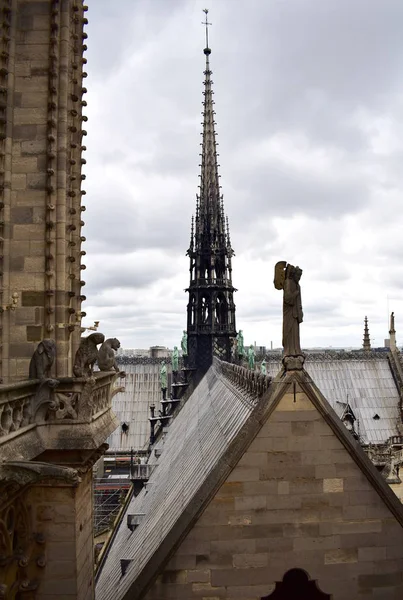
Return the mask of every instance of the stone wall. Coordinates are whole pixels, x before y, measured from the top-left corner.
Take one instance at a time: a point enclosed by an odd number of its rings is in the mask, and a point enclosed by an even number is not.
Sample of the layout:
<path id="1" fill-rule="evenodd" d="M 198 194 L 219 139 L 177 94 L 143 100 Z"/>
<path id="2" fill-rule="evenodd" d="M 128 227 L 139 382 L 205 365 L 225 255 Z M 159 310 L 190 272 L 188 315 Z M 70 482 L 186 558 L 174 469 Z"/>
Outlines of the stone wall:
<path id="1" fill-rule="evenodd" d="M 53 481 L 50 485 L 37 484 L 28 491 L 26 503 L 31 508 L 35 530 L 41 532 L 44 541 L 43 545 L 45 557 L 45 564 L 40 582 L 35 596 L 36 600 L 66 600 L 70 599 L 79 600 L 91 600 L 94 595 L 93 564 L 93 537 L 92 533 L 93 519 L 92 488 L 92 471 L 90 470 L 82 476 L 82 480 L 77 487 Z"/>
<path id="2" fill-rule="evenodd" d="M 82 291 L 81 256 L 86 253 L 81 250 L 82 235 L 81 206 L 82 155 L 83 117 L 84 91 L 82 84 L 85 46 L 83 28 L 86 22 L 82 0 L 10 0 L 2 3 L 9 6 L 2 13 L 3 47 L 0 89 L 0 109 L 3 114 L 4 135 L 0 133 L 0 158 L 2 162 L 0 187 L 2 216 L 1 253 L 3 262 L 1 310 L 2 330 L 1 381 L 6 382 L 27 378 L 29 361 L 37 342 L 46 337 L 55 338 L 57 343 L 57 359 L 54 369 L 56 377 L 70 374 L 72 356 L 80 338 Z M 18 308 L 10 307 L 12 294 L 18 294 Z"/>
<path id="3" fill-rule="evenodd" d="M 303 568 L 324 592 L 331 595 L 332 600 L 391 599 L 397 600 L 403 597 L 403 529 L 349 453 L 307 397 L 298 391 L 295 398 L 293 394 L 286 394 L 232 472 L 181 544 L 156 582 L 146 596 L 147 600 L 174 598 L 216 598 L 258 600 L 272 592 L 276 581 L 282 581 L 284 574 L 292 568 Z"/>

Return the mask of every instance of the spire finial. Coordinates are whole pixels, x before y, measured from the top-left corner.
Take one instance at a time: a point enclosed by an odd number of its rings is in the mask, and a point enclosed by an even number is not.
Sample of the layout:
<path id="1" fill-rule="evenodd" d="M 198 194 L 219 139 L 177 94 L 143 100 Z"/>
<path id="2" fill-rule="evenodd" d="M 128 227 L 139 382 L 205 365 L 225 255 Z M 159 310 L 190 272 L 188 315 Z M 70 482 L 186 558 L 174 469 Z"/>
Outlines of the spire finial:
<path id="1" fill-rule="evenodd" d="M 205 21 L 202 22 L 203 25 L 205 25 L 206 37 L 206 46 L 204 50 L 205 55 L 206 54 L 210 54 L 212 52 L 211 51 L 208 44 L 208 26 L 213 24 L 208 22 L 208 9 L 203 9 L 203 11 L 205 14 Z"/>

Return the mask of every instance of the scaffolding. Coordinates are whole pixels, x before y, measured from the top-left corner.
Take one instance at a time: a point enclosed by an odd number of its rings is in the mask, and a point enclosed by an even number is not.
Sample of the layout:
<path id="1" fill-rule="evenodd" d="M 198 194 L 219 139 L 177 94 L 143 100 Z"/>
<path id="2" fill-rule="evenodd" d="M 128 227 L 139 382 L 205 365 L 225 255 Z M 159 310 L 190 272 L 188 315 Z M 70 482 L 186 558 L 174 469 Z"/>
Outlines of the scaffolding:
<path id="1" fill-rule="evenodd" d="M 131 487 L 129 474 L 125 475 L 119 474 L 101 478 L 94 478 L 93 495 L 94 493 L 94 532 L 96 536 L 106 529 L 111 529 L 118 513 Z"/>

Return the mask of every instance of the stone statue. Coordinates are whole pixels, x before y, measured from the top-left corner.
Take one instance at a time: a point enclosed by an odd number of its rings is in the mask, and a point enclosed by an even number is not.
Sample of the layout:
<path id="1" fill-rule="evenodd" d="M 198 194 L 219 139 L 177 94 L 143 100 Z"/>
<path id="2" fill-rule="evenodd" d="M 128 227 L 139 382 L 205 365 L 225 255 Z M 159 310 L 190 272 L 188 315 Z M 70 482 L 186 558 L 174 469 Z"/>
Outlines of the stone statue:
<path id="1" fill-rule="evenodd" d="M 266 362 L 263 358 L 263 360 L 261 364 L 261 368 L 260 368 L 262 375 L 266 376 L 267 374 L 267 369 Z"/>
<path id="2" fill-rule="evenodd" d="M 172 366 L 172 370 L 173 372 L 177 372 L 179 368 L 179 352 L 177 346 L 174 346 L 174 347 L 171 359 Z"/>
<path id="3" fill-rule="evenodd" d="M 283 298 L 283 337 L 284 359 L 288 357 L 300 357 L 302 361 L 296 361 L 300 363 L 299 368 L 302 368 L 303 361 L 303 355 L 300 345 L 300 339 L 299 326 L 303 319 L 303 315 L 301 297 L 301 292 L 299 282 L 303 271 L 298 267 L 288 264 L 284 261 L 276 263 L 274 283 L 276 289 L 283 289 L 284 293 Z"/>
<path id="4" fill-rule="evenodd" d="M 248 353 L 248 365 L 251 370 L 254 370 L 255 366 L 255 354 L 253 345 L 252 344 L 249 346 Z"/>
<path id="5" fill-rule="evenodd" d="M 241 359 L 245 356 L 244 341 L 242 329 L 241 331 L 240 329 L 237 335 L 237 347 L 238 355 L 239 359 Z"/>
<path id="6" fill-rule="evenodd" d="M 50 339 L 43 339 L 38 345 L 31 359 L 29 369 L 29 379 L 50 379 L 50 371 L 56 355 L 56 345 L 54 340 Z"/>
<path id="7" fill-rule="evenodd" d="M 160 375 L 160 383 L 163 399 L 164 400 L 166 399 L 167 383 L 167 369 L 165 361 L 164 360 L 161 364 Z"/>
<path id="8" fill-rule="evenodd" d="M 187 366 L 188 346 L 188 338 L 186 330 L 183 330 L 183 334 L 181 342 L 181 345 L 182 355 L 185 368 Z"/>
<path id="9" fill-rule="evenodd" d="M 94 364 L 98 359 L 99 353 L 96 345 L 103 344 L 105 337 L 102 333 L 94 333 L 86 337 L 81 337 L 80 345 L 76 353 L 73 369 L 74 377 L 92 377 Z"/>
<path id="10" fill-rule="evenodd" d="M 98 360 L 97 360 L 100 371 L 110 371 L 114 370 L 117 372 L 121 372 L 116 362 L 115 352 L 120 348 L 120 343 L 118 339 L 114 338 L 109 338 L 103 342 L 98 354 Z"/>

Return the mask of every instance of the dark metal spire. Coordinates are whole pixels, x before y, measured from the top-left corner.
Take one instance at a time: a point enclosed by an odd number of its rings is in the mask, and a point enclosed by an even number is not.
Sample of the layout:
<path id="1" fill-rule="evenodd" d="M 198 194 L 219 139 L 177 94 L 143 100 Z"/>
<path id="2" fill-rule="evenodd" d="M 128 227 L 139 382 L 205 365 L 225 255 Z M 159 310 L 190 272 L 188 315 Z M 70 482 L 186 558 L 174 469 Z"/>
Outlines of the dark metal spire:
<path id="1" fill-rule="evenodd" d="M 204 10 L 206 17 L 203 23 L 206 28 L 206 46 L 204 50 L 206 60 L 204 88 L 202 146 L 201 159 L 200 190 L 200 213 L 199 232 L 196 225 L 196 234 L 204 238 L 209 234 L 209 239 L 203 239 L 204 243 L 216 245 L 222 243 L 222 238 L 225 234 L 225 222 L 222 199 L 220 192 L 217 157 L 217 147 L 214 116 L 215 115 L 214 106 L 210 64 L 210 58 L 211 50 L 208 45 L 208 26 L 212 24 L 207 21 L 208 8 Z"/>
<path id="2" fill-rule="evenodd" d="M 214 355 L 230 361 L 233 341 L 236 336 L 234 293 L 236 291 L 232 284 L 232 258 L 234 254 L 231 248 L 228 221 L 225 216 L 223 198 L 220 192 L 217 157 L 217 148 L 213 104 L 214 106 L 210 64 L 211 49 L 208 44 L 208 10 L 205 8 L 206 45 L 204 52 L 206 61 L 204 86 L 203 121 L 200 184 L 196 202 L 196 213 L 194 222 L 192 221 L 190 246 L 187 253 L 190 259 L 190 284 L 188 289 L 189 301 L 187 309 L 188 357 L 190 366 L 205 369 L 211 364 Z"/>

